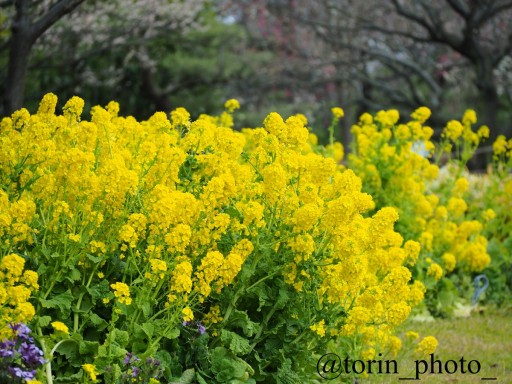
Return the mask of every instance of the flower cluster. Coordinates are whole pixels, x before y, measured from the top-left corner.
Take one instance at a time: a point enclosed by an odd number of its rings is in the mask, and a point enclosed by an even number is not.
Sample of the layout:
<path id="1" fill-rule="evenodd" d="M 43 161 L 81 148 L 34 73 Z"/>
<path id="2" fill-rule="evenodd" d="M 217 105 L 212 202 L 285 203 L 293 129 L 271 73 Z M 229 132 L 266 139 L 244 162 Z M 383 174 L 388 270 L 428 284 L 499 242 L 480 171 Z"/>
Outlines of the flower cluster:
<path id="1" fill-rule="evenodd" d="M 37 369 L 41 367 L 45 362 L 42 350 L 37 347 L 34 343 L 34 339 L 30 336 L 31 330 L 23 323 L 11 323 L 9 327 L 11 334 L 0 343 L 0 379 L 6 380 L 10 379 L 16 382 L 26 382 L 35 379 Z"/>
<path id="2" fill-rule="evenodd" d="M 35 310 L 29 299 L 32 293 L 39 289 L 38 280 L 38 274 L 31 270 L 24 270 L 25 263 L 25 259 L 17 254 L 12 253 L 3 257 L 0 261 L 0 339 L 10 334 L 9 323 L 28 323 L 35 314 Z"/>
<path id="3" fill-rule="evenodd" d="M 303 114 L 283 118 L 273 111 L 263 120 L 263 127 L 234 131 L 233 114 L 240 104 L 230 99 L 220 117 L 202 115 L 193 122 L 185 109 L 178 108 L 169 115 L 158 111 L 145 122 L 120 116 L 118 103 L 92 107 L 90 122 L 80 118 L 84 103 L 77 97 L 67 102 L 62 115 L 55 114 L 56 96 L 46 94 L 36 114 L 21 110 L 0 122 L 0 206 L 0 237 L 7 250 L 2 258 L 2 279 L 27 290 L 21 296 L 26 303 L 31 293 L 37 296 L 38 335 L 55 319 L 72 321 L 51 323 L 57 334 L 70 333 L 84 355 L 80 361 L 53 360 L 51 369 L 69 373 L 82 366 L 82 376 L 94 381 L 101 375 L 115 378 L 125 355 L 125 380 L 139 380 L 142 364 L 157 365 L 146 359 L 160 352 L 169 371 L 191 359 L 174 355 L 175 346 L 189 342 L 183 321 L 201 334 L 182 350 L 199 349 L 211 365 L 200 368 L 219 381 L 247 379 L 259 369 L 258 375 L 273 383 L 286 369 L 304 373 L 316 353 L 336 345 L 329 340 L 350 340 L 353 355 L 369 356 L 377 350 L 396 353 L 402 344 L 393 332 L 423 299 L 428 281 L 442 279 L 446 271 L 460 266 L 475 271 L 485 266 L 485 243 L 478 222 L 465 220 L 464 181 L 455 182 L 450 193 L 441 199 L 430 188 L 440 170 L 417 152 L 432 152 L 431 129 L 422 125 L 430 113 L 424 108 L 414 112 L 412 122 L 400 124 L 397 110 L 362 115 L 360 123 L 353 128 L 357 149 L 349 158 L 350 170 L 340 163 L 345 153 L 340 142 L 318 151 Z M 38 293 L 36 272 L 26 271 L 14 252 L 22 252 L 38 272 L 46 274 Z M 42 336 L 56 355 L 64 348 L 51 337 Z M 465 129 L 474 120 L 470 114 L 462 121 L 462 136 L 475 140 Z M 344 115 L 343 109 L 333 107 L 334 123 Z M 446 138 L 458 141 L 457 125 Z M 418 262 L 425 264 L 423 276 L 416 274 Z M 224 369 L 227 360 L 234 369 L 230 377 Z M 305 343 L 311 348 L 307 353 L 299 346 Z M 261 361 L 276 362 L 262 367 Z"/>
<path id="4" fill-rule="evenodd" d="M 348 165 L 363 181 L 363 190 L 372 195 L 378 208 L 389 206 L 395 207 L 398 211 L 397 229 L 405 240 L 416 242 L 421 246 L 415 254 L 419 259 L 415 262 L 411 259 L 408 265 L 414 273 L 413 278 L 425 282 L 430 289 L 438 281 L 456 270 L 462 273 L 482 271 L 491 262 L 487 250 L 487 240 L 483 235 L 484 221 L 473 220 L 468 211 L 468 205 L 465 199 L 469 184 L 467 179 L 462 175 L 463 167 L 472 156 L 480 142 L 488 136 L 488 128 L 484 126 L 476 132 L 471 129 L 477 118 L 473 110 L 467 110 L 461 121 L 451 120 L 443 130 L 441 142 L 437 145 L 432 141 L 433 129 L 424 124 L 431 114 L 427 107 L 421 107 L 413 113 L 409 122 L 400 123 L 397 111 L 381 111 L 374 117 L 368 114 L 361 116 L 360 122 L 351 128 L 355 137 L 353 153 L 349 155 Z M 440 169 L 441 161 L 447 157 L 455 159 Z"/>

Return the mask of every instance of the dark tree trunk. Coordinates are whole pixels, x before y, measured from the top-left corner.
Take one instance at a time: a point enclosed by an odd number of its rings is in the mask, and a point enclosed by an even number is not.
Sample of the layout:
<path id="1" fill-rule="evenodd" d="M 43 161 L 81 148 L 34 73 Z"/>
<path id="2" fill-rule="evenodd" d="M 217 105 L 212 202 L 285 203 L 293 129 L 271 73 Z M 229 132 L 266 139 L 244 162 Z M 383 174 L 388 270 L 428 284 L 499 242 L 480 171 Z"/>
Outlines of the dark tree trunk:
<path id="1" fill-rule="evenodd" d="M 5 88 L 3 112 L 4 115 L 9 115 L 23 106 L 26 75 L 30 53 L 33 44 L 33 40 L 31 34 L 31 27 L 27 15 L 27 5 L 26 1 L 19 1 L 16 5 L 16 15 L 13 24 L 9 50 L 9 62 Z"/>
<path id="2" fill-rule="evenodd" d="M 483 60 L 479 63 L 475 63 L 476 71 L 476 85 L 479 91 L 478 105 L 480 118 L 479 123 L 488 125 L 495 136 L 500 133 L 499 130 L 497 118 L 497 114 L 500 106 L 499 98 L 493 73 L 493 64 L 488 60 Z"/>
<path id="3" fill-rule="evenodd" d="M 490 137 L 486 140 L 488 144 L 492 143 L 498 135 L 505 133 L 503 127 L 499 126 L 498 115 L 500 108 L 500 102 L 493 71 L 493 65 L 490 59 L 483 58 L 474 64 L 476 71 L 476 77 L 475 84 L 479 92 L 475 107 L 478 117 L 478 121 L 477 126 L 486 124 L 490 129 Z M 487 152 L 477 154 L 468 165 L 475 170 L 484 170 L 486 166 L 492 159 L 492 153 Z"/>
<path id="4" fill-rule="evenodd" d="M 44 14 L 38 20 L 31 20 L 29 16 L 29 10 L 32 0 L 15 0 L 14 3 L 16 10 L 11 29 L 11 35 L 9 49 L 9 59 L 7 75 L 4 94 L 3 109 L 3 115 L 9 115 L 21 108 L 24 100 L 25 86 L 30 54 L 32 47 L 35 42 L 42 34 L 62 17 L 72 11 L 85 0 L 61 0 L 56 3 Z"/>

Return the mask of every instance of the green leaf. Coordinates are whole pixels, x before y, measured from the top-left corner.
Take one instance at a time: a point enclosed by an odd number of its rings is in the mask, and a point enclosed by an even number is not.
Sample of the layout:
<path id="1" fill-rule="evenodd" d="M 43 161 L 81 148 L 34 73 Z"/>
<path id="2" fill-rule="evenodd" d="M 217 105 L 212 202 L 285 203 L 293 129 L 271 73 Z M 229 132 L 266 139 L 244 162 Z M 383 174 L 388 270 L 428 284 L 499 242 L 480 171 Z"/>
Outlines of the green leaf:
<path id="1" fill-rule="evenodd" d="M 79 349 L 80 355 L 96 355 L 98 352 L 99 344 L 98 342 L 88 341 L 81 341 L 79 344 Z"/>
<path id="2" fill-rule="evenodd" d="M 41 305 L 45 308 L 58 308 L 64 317 L 68 317 L 70 312 L 72 303 L 74 298 L 71 292 L 69 290 L 61 294 L 55 296 L 49 300 L 41 299 L 40 300 Z"/>
<path id="3" fill-rule="evenodd" d="M 256 309 L 259 313 L 264 306 L 269 298 L 267 291 L 266 286 L 262 284 L 260 284 L 255 286 L 248 290 L 246 291 L 248 292 L 257 295 L 259 302 L 259 307 Z"/>
<path id="4" fill-rule="evenodd" d="M 105 372 L 104 377 L 105 383 L 108 384 L 114 384 L 118 383 L 121 378 L 122 374 L 122 371 L 118 364 L 113 364 L 108 371 L 109 372 Z"/>
<path id="5" fill-rule="evenodd" d="M 196 374 L 196 377 L 199 384 L 209 384 L 198 374 Z"/>
<path id="6" fill-rule="evenodd" d="M 276 384 L 302 384 L 304 380 L 291 369 L 291 361 L 287 358 L 283 363 L 283 364 L 278 370 L 276 377 Z"/>
<path id="7" fill-rule="evenodd" d="M 233 332 L 223 329 L 221 332 L 221 340 L 225 345 L 229 345 L 229 349 L 236 355 L 244 355 L 250 352 L 251 348 L 248 340 L 244 338 Z"/>
<path id="8" fill-rule="evenodd" d="M 192 384 L 194 380 L 196 377 L 195 370 L 192 368 L 184 371 L 179 379 L 176 381 L 171 382 L 171 384 Z"/>
<path id="9" fill-rule="evenodd" d="M 108 325 L 107 321 L 106 321 L 95 313 L 93 313 L 89 318 L 89 320 L 95 327 L 98 331 L 100 331 L 106 328 Z"/>
<path id="10" fill-rule="evenodd" d="M 290 299 L 290 297 L 287 289 L 281 288 L 280 290 L 279 288 L 279 293 L 278 298 L 275 305 L 276 305 L 276 309 L 283 309 L 289 301 Z"/>
<path id="11" fill-rule="evenodd" d="M 168 339 L 174 339 L 178 338 L 180 334 L 180 330 L 178 328 L 174 328 L 170 330 L 163 334 L 163 338 L 164 337 Z"/>
<path id="12" fill-rule="evenodd" d="M 70 281 L 71 282 L 79 281 L 81 277 L 81 275 L 80 271 L 75 268 L 72 268 L 69 273 L 68 275 L 67 273 L 66 279 Z"/>
<path id="13" fill-rule="evenodd" d="M 94 256 L 89 254 L 86 255 L 88 259 L 92 261 L 92 262 L 98 264 L 96 263 L 100 263 L 103 259 L 103 257 Z"/>
<path id="14" fill-rule="evenodd" d="M 49 316 L 43 316 L 38 318 L 37 323 L 40 327 L 44 327 L 50 324 L 51 320 L 51 317 Z"/>
<path id="15" fill-rule="evenodd" d="M 88 288 L 87 287 L 87 291 L 91 296 L 91 297 L 94 303 L 95 302 L 100 299 L 102 299 L 108 296 L 110 292 L 109 286 L 109 282 L 107 280 L 103 280 L 98 283 Z"/>
<path id="16" fill-rule="evenodd" d="M 229 320 L 230 324 L 241 328 L 247 337 L 251 337 L 258 332 L 260 328 L 259 324 L 251 321 L 246 311 L 234 310 Z"/>
<path id="17" fill-rule="evenodd" d="M 66 356 L 67 360 L 69 360 L 73 361 L 77 359 L 79 355 L 79 346 L 76 340 L 72 339 L 68 339 L 64 341 L 57 347 L 56 352 L 57 352 L 65 356 Z"/>
<path id="18" fill-rule="evenodd" d="M 150 323 L 144 323 L 143 325 L 142 323 L 142 328 L 149 339 L 153 337 L 154 331 L 154 325 Z"/>
<path id="19" fill-rule="evenodd" d="M 75 384 L 81 382 L 84 375 L 84 374 L 83 370 L 80 370 L 80 371 L 76 373 L 71 375 L 67 375 L 64 377 L 62 376 L 54 378 L 54 383 L 68 383 Z"/>
<path id="20" fill-rule="evenodd" d="M 118 344 L 118 345 L 122 347 L 126 347 L 128 345 L 129 339 L 129 333 L 125 331 L 120 330 L 116 328 L 117 329 L 112 330 L 113 343 L 114 342 Z"/>
<path id="21" fill-rule="evenodd" d="M 211 358 L 211 368 L 214 373 L 217 380 L 219 383 L 229 382 L 234 379 L 242 379 L 245 381 L 249 379 L 249 375 L 255 374 L 251 366 L 241 359 L 235 356 L 225 348 L 221 347 L 217 347 L 212 351 Z"/>

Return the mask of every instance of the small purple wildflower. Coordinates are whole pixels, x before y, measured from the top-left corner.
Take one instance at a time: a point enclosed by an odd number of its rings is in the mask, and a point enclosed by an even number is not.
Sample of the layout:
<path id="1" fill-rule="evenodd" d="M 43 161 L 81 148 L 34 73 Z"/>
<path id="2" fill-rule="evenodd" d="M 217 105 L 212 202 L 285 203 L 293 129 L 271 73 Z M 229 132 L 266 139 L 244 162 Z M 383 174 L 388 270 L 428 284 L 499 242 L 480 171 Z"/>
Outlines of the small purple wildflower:
<path id="1" fill-rule="evenodd" d="M 36 370 L 25 371 L 18 367 L 9 367 L 8 370 L 12 377 L 15 377 L 23 379 L 28 379 L 30 380 L 34 378 L 36 374 Z"/>
<path id="2" fill-rule="evenodd" d="M 33 338 L 28 335 L 32 332 L 31 331 L 29 327 L 26 324 L 22 323 L 14 324 L 13 323 L 9 324 L 9 326 L 13 331 L 16 335 L 18 337 L 23 340 L 33 342 Z"/>
<path id="3" fill-rule="evenodd" d="M 15 351 L 14 347 L 15 349 L 16 342 L 12 340 L 10 340 L 4 339 L 4 341 L 0 343 L 0 357 L 4 358 L 9 357 L 14 357 Z"/>
<path id="4" fill-rule="evenodd" d="M 123 363 L 126 365 L 128 365 L 130 362 L 133 355 L 131 352 L 128 352 L 123 360 Z"/>
<path id="5" fill-rule="evenodd" d="M 43 356 L 43 352 L 34 344 L 34 340 L 30 335 L 31 331 L 29 327 L 23 323 L 15 324 L 11 323 L 9 326 L 13 332 L 12 339 L 4 339 L 0 344 L 0 373 L 6 374 L 13 379 L 25 379 L 30 380 L 35 377 L 38 365 L 42 365 L 46 362 Z M 2 374 L 1 378 L 6 378 Z"/>
<path id="6" fill-rule="evenodd" d="M 141 370 L 137 367 L 133 367 L 132 372 L 132 377 L 137 377 L 139 375 L 140 371 Z"/>
<path id="7" fill-rule="evenodd" d="M 206 333 L 206 327 L 204 326 L 200 323 L 198 323 L 198 332 L 202 335 Z"/>
<path id="8" fill-rule="evenodd" d="M 36 365 L 40 364 L 41 365 L 45 363 L 43 356 L 43 351 L 36 346 L 32 344 L 28 344 L 27 342 L 23 342 L 19 347 L 18 352 L 21 356 L 26 365 Z"/>

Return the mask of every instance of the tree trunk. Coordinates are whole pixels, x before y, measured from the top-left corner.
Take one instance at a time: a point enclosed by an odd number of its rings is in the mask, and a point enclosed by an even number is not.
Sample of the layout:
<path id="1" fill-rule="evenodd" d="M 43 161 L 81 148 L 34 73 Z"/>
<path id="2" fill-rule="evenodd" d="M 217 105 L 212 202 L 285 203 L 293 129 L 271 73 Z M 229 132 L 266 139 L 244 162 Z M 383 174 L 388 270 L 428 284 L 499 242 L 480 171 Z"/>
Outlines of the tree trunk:
<path id="1" fill-rule="evenodd" d="M 499 108 L 499 104 L 500 104 L 494 77 L 492 63 L 488 60 L 482 60 L 482 62 L 476 63 L 476 74 L 477 78 L 475 83 L 479 91 L 478 103 L 477 108 L 481 117 L 478 121 L 489 126 L 492 132 L 498 132 L 499 128 L 497 125 L 497 115 Z"/>
<path id="2" fill-rule="evenodd" d="M 486 140 L 488 145 L 494 142 L 497 136 L 504 133 L 503 127 L 499 126 L 499 122 L 497 117 L 500 107 L 500 102 L 493 72 L 493 66 L 490 59 L 484 59 L 475 64 L 476 74 L 476 79 L 475 84 L 479 92 L 476 102 L 476 109 L 478 116 L 478 126 L 486 124 L 490 129 L 490 137 Z M 474 157 L 471 165 L 477 169 L 484 170 L 486 164 L 492 160 L 492 153 L 481 153 Z"/>
<path id="3" fill-rule="evenodd" d="M 25 86 L 30 54 L 33 45 L 38 38 L 49 28 L 63 16 L 70 12 L 85 0 L 60 0 L 51 6 L 50 9 L 37 20 L 30 20 L 29 15 L 29 11 L 32 1 L 26 0 L 15 0 L 14 3 L 16 10 L 11 29 L 11 36 L 9 48 L 9 61 L 4 94 L 3 109 L 3 115 L 9 115 L 22 107 L 24 99 Z"/>
<path id="4" fill-rule="evenodd" d="M 5 87 L 4 111 L 4 115 L 9 115 L 22 107 L 24 98 L 25 83 L 28 64 L 32 43 L 28 40 L 26 35 L 22 32 L 17 33 L 12 35 L 9 57 L 9 63 Z"/>

